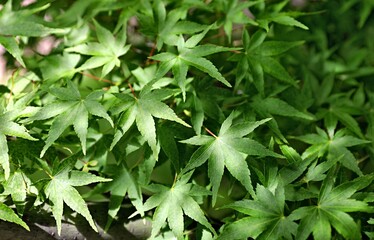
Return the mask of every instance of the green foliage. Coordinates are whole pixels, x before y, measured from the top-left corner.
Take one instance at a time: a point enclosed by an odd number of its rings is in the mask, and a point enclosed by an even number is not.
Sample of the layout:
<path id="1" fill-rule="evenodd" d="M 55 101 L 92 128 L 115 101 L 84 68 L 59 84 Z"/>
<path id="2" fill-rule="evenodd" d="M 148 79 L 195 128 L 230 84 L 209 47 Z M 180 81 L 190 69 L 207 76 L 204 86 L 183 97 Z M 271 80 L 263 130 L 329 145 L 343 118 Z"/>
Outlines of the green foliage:
<path id="1" fill-rule="evenodd" d="M 6 73 L 0 80 L 0 219 L 18 224 L 28 230 L 30 214 L 42 209 L 51 213 L 55 219 L 59 235 L 63 231 L 62 222 L 71 218 L 64 206 L 83 216 L 91 227 L 97 231 L 96 221 L 90 212 L 90 201 L 104 201 L 108 206 L 103 228 L 107 231 L 122 215 L 122 208 L 131 209 L 133 218 L 152 219 L 151 238 L 207 239 L 358 239 L 374 237 L 374 183 L 374 86 L 372 82 L 374 71 L 373 1 L 264 1 L 216 0 L 210 1 L 188 0 L 70 1 L 37 1 L 27 6 L 22 5 L 20 0 L 14 0 L 0 6 L 0 43 L 6 51 L 0 60 L 6 63 Z"/>

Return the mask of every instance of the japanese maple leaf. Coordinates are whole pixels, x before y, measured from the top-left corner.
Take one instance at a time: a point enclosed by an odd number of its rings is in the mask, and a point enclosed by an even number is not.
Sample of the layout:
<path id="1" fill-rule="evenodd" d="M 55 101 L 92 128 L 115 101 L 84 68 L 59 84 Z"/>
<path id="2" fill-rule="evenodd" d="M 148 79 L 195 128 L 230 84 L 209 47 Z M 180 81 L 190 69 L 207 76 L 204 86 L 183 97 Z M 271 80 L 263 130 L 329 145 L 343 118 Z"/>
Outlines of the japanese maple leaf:
<path id="1" fill-rule="evenodd" d="M 323 181 L 316 205 L 301 207 L 295 210 L 290 214 L 289 218 L 293 220 L 301 219 L 297 232 L 296 239 L 307 239 L 312 232 L 315 240 L 326 239 L 331 239 L 332 227 L 346 239 L 362 239 L 359 226 L 348 213 L 351 212 L 372 212 L 373 208 L 369 206 L 366 202 L 350 198 L 354 193 L 367 186 L 374 180 L 374 174 L 370 174 L 359 177 L 349 182 L 344 183 L 334 188 L 334 184 L 336 176 L 336 168 L 332 167 L 327 176 Z"/>
<path id="2" fill-rule="evenodd" d="M 181 34 L 174 44 L 177 46 L 178 54 L 168 52 L 160 53 L 150 58 L 161 62 L 155 77 L 157 79 L 162 77 L 170 70 L 172 70 L 174 77 L 182 91 L 184 97 L 185 99 L 185 84 L 188 70 L 190 66 L 194 67 L 208 74 L 213 78 L 221 82 L 227 86 L 231 87 L 231 85 L 222 75 L 213 64 L 214 63 L 203 57 L 215 53 L 240 49 L 238 48 L 230 48 L 213 45 L 197 45 L 204 37 L 209 30 L 213 27 L 213 25 L 206 28 L 202 33 L 194 35 L 185 41 Z"/>
<path id="3" fill-rule="evenodd" d="M 289 216 L 284 216 L 285 198 L 284 189 L 279 185 L 273 193 L 268 189 L 261 185 L 258 185 L 256 191 L 256 200 L 242 200 L 226 206 L 224 208 L 231 208 L 248 216 L 234 222 L 226 226 L 217 240 L 232 239 L 245 239 L 250 237 L 256 239 L 281 239 L 282 236 L 286 239 L 293 239 L 292 236 L 296 234 L 297 228 L 297 224 L 290 219 Z"/>
<path id="4" fill-rule="evenodd" d="M 127 194 L 132 203 L 135 207 L 137 211 L 143 216 L 143 211 L 142 209 L 143 205 L 141 192 L 140 187 L 132 171 L 130 170 L 123 163 L 118 166 L 117 165 L 108 167 L 103 171 L 114 173 L 113 177 L 113 181 L 99 185 L 93 190 L 91 194 L 98 194 L 108 192 L 111 194 L 108 213 L 109 217 L 106 224 L 105 228 L 106 232 L 109 228 L 113 220 L 117 215 L 117 214 L 120 209 L 123 200 L 126 195 Z"/>
<path id="5" fill-rule="evenodd" d="M 178 38 L 177 34 L 193 34 L 202 31 L 208 26 L 185 20 L 187 14 L 190 7 L 196 7 L 196 5 L 204 6 L 206 4 L 199 2 L 183 2 L 182 6 L 178 7 L 174 6 L 172 10 L 168 11 L 167 12 L 165 4 L 163 1 L 157 0 L 152 4 L 144 2 L 144 6 L 142 10 L 142 14 L 137 15 L 141 26 L 142 25 L 141 31 L 146 35 L 151 37 L 156 36 L 156 47 L 159 51 L 164 44 L 172 45 L 176 42 Z"/>
<path id="6" fill-rule="evenodd" d="M 92 228 L 97 232 L 97 228 L 93 220 L 86 203 L 78 191 L 73 187 L 88 185 L 92 183 L 111 181 L 111 179 L 108 179 L 97 176 L 87 172 L 72 170 L 72 166 L 76 161 L 73 156 L 65 160 L 59 165 L 58 165 L 51 171 L 48 166 L 44 165 L 45 170 L 50 177 L 50 180 L 45 183 L 44 190 L 46 197 L 52 202 L 52 213 L 56 221 L 58 233 L 60 236 L 64 202 L 72 209 L 86 218 Z M 71 163 L 66 164 L 67 162 Z"/>
<path id="7" fill-rule="evenodd" d="M 119 67 L 121 63 L 119 59 L 122 55 L 126 54 L 130 48 L 130 45 L 125 45 L 126 41 L 126 35 L 125 30 L 121 31 L 116 39 L 110 31 L 105 28 L 101 26 L 95 21 L 96 32 L 99 42 L 93 42 L 85 43 L 66 49 L 67 52 L 73 52 L 85 55 L 93 56 L 80 66 L 77 70 L 78 71 L 95 68 L 103 66 L 101 77 L 103 77 L 109 73 L 115 66 Z"/>
<path id="8" fill-rule="evenodd" d="M 295 137 L 296 139 L 312 145 L 303 152 L 302 159 L 309 158 L 315 158 L 320 157 L 327 153 L 327 162 L 337 161 L 341 162 L 343 166 L 351 170 L 357 174 L 362 176 L 362 173 L 358 165 L 357 161 L 355 157 L 352 153 L 347 147 L 370 143 L 370 141 L 365 140 L 354 137 L 355 136 L 348 135 L 346 130 L 342 129 L 334 133 L 334 130 L 330 131 L 329 136 L 326 132 L 319 128 L 317 128 L 317 133 L 308 134 L 301 136 Z"/>
<path id="9" fill-rule="evenodd" d="M 10 167 L 8 151 L 7 136 L 18 137 L 34 141 L 37 140 L 30 135 L 25 127 L 18 124 L 14 120 L 21 115 L 23 110 L 26 108 L 26 104 L 33 98 L 34 92 L 33 92 L 20 99 L 14 104 L 8 104 L 7 109 L 1 110 L 0 108 L 0 164 L 4 170 L 5 179 L 8 179 L 10 174 Z"/>
<path id="10" fill-rule="evenodd" d="M 152 191 L 157 193 L 151 197 L 144 203 L 144 211 L 156 208 L 153 218 L 152 229 L 152 234 L 151 238 L 155 236 L 160 230 L 166 221 L 174 234 L 179 239 L 183 239 L 184 222 L 183 215 L 186 215 L 190 218 L 208 228 L 211 232 L 215 233 L 215 231 L 206 218 L 199 205 L 194 198 L 195 197 L 204 196 L 211 193 L 206 189 L 194 184 L 188 182 L 193 172 L 187 173 L 189 174 L 184 175 L 170 188 L 159 184 L 151 185 L 147 188 Z"/>
<path id="11" fill-rule="evenodd" d="M 105 93 L 102 91 L 94 91 L 88 95 L 85 99 L 82 99 L 77 86 L 70 81 L 67 81 L 67 88 L 51 88 L 49 92 L 56 96 L 58 100 L 41 108 L 35 115 L 28 119 L 28 121 L 42 120 L 54 117 L 53 121 L 46 140 L 46 144 L 43 148 L 40 156 L 43 157 L 48 148 L 56 141 L 66 128 L 72 125 L 80 140 L 82 146 L 82 150 L 85 155 L 86 151 L 86 140 L 88 125 L 89 114 L 104 118 L 113 126 L 113 122 L 102 105 L 96 100 Z"/>
<path id="12" fill-rule="evenodd" d="M 203 135 L 190 138 L 180 142 L 195 145 L 202 145 L 193 154 L 187 165 L 183 170 L 183 173 L 203 165 L 208 159 L 208 175 L 211 181 L 213 189 L 213 205 L 215 204 L 218 191 L 225 167 L 249 192 L 253 196 L 255 195 L 253 189 L 250 176 L 250 172 L 246 160 L 245 161 L 247 155 L 284 157 L 267 149 L 257 141 L 244 137 L 253 131 L 257 127 L 270 120 L 271 119 L 266 119 L 254 122 L 243 122 L 232 125 L 232 123 L 234 116 L 233 112 L 222 124 L 221 128 L 218 135 L 209 136 Z"/>
<path id="13" fill-rule="evenodd" d="M 175 92 L 165 89 L 156 89 L 152 91 L 148 91 L 147 88 L 140 92 L 139 97 L 129 95 L 123 93 L 114 95 L 122 101 L 111 111 L 114 113 L 121 113 L 121 117 L 118 124 L 120 128 L 115 132 L 114 139 L 111 145 L 111 150 L 124 134 L 133 124 L 135 122 L 138 129 L 142 135 L 146 140 L 151 148 L 155 157 L 157 158 L 159 150 L 157 146 L 155 122 L 153 117 L 177 122 L 185 126 L 190 127 L 188 124 L 178 117 L 170 107 L 161 101 L 171 96 Z"/>

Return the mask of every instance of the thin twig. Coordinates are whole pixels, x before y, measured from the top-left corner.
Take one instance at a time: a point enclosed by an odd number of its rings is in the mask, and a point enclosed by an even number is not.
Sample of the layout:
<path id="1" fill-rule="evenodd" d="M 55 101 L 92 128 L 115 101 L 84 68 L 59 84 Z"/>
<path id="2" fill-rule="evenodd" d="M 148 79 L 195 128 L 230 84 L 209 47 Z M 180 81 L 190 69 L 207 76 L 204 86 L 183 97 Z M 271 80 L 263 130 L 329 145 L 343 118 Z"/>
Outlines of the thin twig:
<path id="1" fill-rule="evenodd" d="M 110 80 L 102 78 L 100 78 L 91 74 L 83 72 L 78 72 L 81 74 L 95 80 L 101 81 L 112 84 L 114 83 Z"/>

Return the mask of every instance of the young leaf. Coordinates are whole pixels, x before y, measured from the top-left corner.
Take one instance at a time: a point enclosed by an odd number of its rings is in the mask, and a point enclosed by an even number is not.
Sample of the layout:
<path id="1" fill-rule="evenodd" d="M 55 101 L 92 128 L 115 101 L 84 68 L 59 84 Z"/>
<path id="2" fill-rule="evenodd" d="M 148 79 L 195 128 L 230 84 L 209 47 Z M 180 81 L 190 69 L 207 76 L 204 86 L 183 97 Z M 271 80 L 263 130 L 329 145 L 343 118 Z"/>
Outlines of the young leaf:
<path id="1" fill-rule="evenodd" d="M 307 239 L 312 232 L 315 239 L 324 239 L 329 236 L 331 236 L 331 227 L 336 228 L 334 229 L 346 239 L 361 239 L 361 235 L 358 226 L 353 219 L 347 212 L 372 211 L 372 208 L 365 202 L 349 198 L 355 193 L 355 192 L 369 185 L 374 179 L 374 175 L 372 174 L 360 177 L 350 182 L 343 183 L 337 187 L 333 187 L 335 175 L 334 168 L 332 168 L 323 183 L 319 196 L 317 205 L 300 207 L 292 212 L 289 217 L 293 220 L 301 219 L 296 238 L 299 239 Z M 326 230 L 324 235 L 320 234 L 321 229 Z"/>
<path id="2" fill-rule="evenodd" d="M 30 231 L 30 230 L 27 224 L 15 213 L 14 212 L 11 208 L 4 204 L 5 203 L 0 202 L 0 218 L 1 220 L 15 223 L 21 226 L 27 230 Z"/>
<path id="3" fill-rule="evenodd" d="M 218 239 L 220 240 L 229 239 L 244 239 L 250 237 L 256 239 L 275 239 L 279 238 L 292 239 L 295 234 L 296 236 L 297 224 L 289 217 L 284 216 L 285 199 L 283 187 L 279 186 L 274 193 L 259 184 L 256 189 L 256 200 L 242 200 L 225 206 L 225 208 L 230 208 L 250 216 L 245 217 L 226 226 Z"/>
<path id="4" fill-rule="evenodd" d="M 156 236 L 166 221 L 167 221 L 170 227 L 177 239 L 183 239 L 184 222 L 183 215 L 185 215 L 209 229 L 209 230 L 215 234 L 215 231 L 204 215 L 197 202 L 193 197 L 198 196 L 203 196 L 209 194 L 209 192 L 200 190 L 196 191 L 193 189 L 198 186 L 188 182 L 192 174 L 193 173 L 188 173 L 180 178 L 171 188 L 166 187 L 162 185 L 150 185 L 155 189 L 156 194 L 151 196 L 144 204 L 144 211 L 156 208 L 153 218 L 152 231 L 152 237 Z"/>
<path id="5" fill-rule="evenodd" d="M 97 228 L 88 209 L 87 205 L 79 193 L 73 186 L 82 186 L 87 185 L 92 183 L 101 182 L 111 181 L 111 179 L 107 179 L 100 177 L 94 175 L 89 173 L 79 171 L 69 170 L 69 168 L 66 168 L 51 177 L 51 179 L 45 186 L 44 191 L 47 198 L 51 201 L 52 205 L 52 212 L 57 224 L 58 235 L 62 234 L 61 233 L 61 224 L 63 212 L 63 207 L 64 203 L 72 209 L 86 218 L 92 228 L 97 232 Z"/>
<path id="6" fill-rule="evenodd" d="M 208 175 L 211 181 L 213 188 L 213 206 L 216 202 L 218 191 L 225 166 L 228 170 L 248 191 L 254 197 L 254 193 L 251 181 L 249 168 L 245 160 L 245 154 L 259 156 L 264 156 L 283 157 L 267 149 L 259 143 L 254 140 L 242 137 L 249 134 L 257 127 L 270 120 L 270 118 L 255 122 L 245 122 L 233 125 L 232 122 L 234 116 L 232 113 L 222 124 L 220 132 L 218 136 L 208 136 L 194 137 L 180 142 L 184 143 L 198 145 L 202 145 L 193 154 L 187 165 L 183 170 L 183 173 L 203 165 L 208 159 Z"/>
<path id="7" fill-rule="evenodd" d="M 109 115 L 107 114 L 105 109 L 96 99 L 103 95 L 104 91 L 95 91 L 91 93 L 84 99 L 82 99 L 76 85 L 69 81 L 67 81 L 67 88 L 51 88 L 49 91 L 59 99 L 55 102 L 50 104 L 42 108 L 33 116 L 28 119 L 28 121 L 32 121 L 48 119 L 54 117 L 48 136 L 46 143 L 39 157 L 43 157 L 48 148 L 56 141 L 66 128 L 72 125 L 80 140 L 82 146 L 82 150 L 85 155 L 86 151 L 86 139 L 88 124 L 88 120 L 89 114 L 104 118 L 113 126 L 113 123 Z"/>
<path id="8" fill-rule="evenodd" d="M 228 51 L 233 50 L 237 50 L 237 48 L 232 48 L 222 47 L 210 45 L 203 45 L 197 46 L 197 45 L 205 35 L 212 26 L 206 28 L 206 30 L 199 34 L 193 36 L 186 41 L 180 36 L 176 44 L 178 49 L 179 54 L 178 55 L 167 53 L 161 53 L 156 55 L 151 58 L 162 62 L 156 74 L 156 78 L 160 78 L 163 76 L 171 69 L 178 84 L 181 89 L 185 99 L 185 85 L 187 73 L 190 65 L 204 72 L 209 74 L 212 78 L 216 79 L 221 82 L 227 86 L 231 87 L 231 85 L 221 74 L 213 64 L 212 62 L 202 57 L 209 55 L 220 52 Z"/>
<path id="9" fill-rule="evenodd" d="M 77 71 L 83 71 L 81 70 L 91 69 L 103 66 L 101 77 L 103 77 L 109 73 L 115 66 L 120 67 L 120 62 L 119 57 L 127 53 L 130 48 L 130 45 L 125 45 L 127 39 L 120 38 L 116 39 L 111 32 L 100 25 L 95 21 L 96 31 L 99 43 L 93 42 L 82 44 L 66 49 L 67 52 L 72 52 L 93 56 L 90 58 L 77 69 Z"/>
<path id="10" fill-rule="evenodd" d="M 136 122 L 137 128 L 147 141 L 153 152 L 155 158 L 157 159 L 159 151 L 157 147 L 156 132 L 155 122 L 153 118 L 154 117 L 167 120 L 174 121 L 188 127 L 191 127 L 176 115 L 173 110 L 160 100 L 162 100 L 171 96 L 173 91 L 163 90 L 154 90 L 150 92 L 141 91 L 139 98 L 131 97 L 124 94 L 117 94 L 116 96 L 123 101 L 116 107 L 119 108 L 123 107 L 123 112 L 119 124 L 120 129 L 116 130 L 113 141 L 111 145 L 111 149 L 113 148 L 128 129 Z"/>
<path id="11" fill-rule="evenodd" d="M 127 194 L 132 203 L 135 207 L 138 212 L 143 216 L 143 207 L 141 191 L 137 179 L 133 175 L 133 174 L 124 164 L 120 164 L 120 166 L 113 166 L 114 170 L 113 181 L 104 184 L 99 186 L 93 190 L 92 194 L 103 193 L 110 191 L 111 195 L 109 205 L 108 214 L 108 218 L 107 222 L 105 226 L 105 231 L 108 231 L 112 222 L 115 218 L 120 208 L 125 196 Z"/>

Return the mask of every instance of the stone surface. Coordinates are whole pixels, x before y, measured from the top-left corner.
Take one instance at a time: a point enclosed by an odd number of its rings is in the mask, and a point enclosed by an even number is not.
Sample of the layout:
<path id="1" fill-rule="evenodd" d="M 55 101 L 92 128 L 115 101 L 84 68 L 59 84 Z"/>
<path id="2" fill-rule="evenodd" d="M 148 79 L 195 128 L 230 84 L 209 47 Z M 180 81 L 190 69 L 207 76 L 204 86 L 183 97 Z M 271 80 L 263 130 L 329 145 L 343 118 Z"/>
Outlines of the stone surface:
<path id="1" fill-rule="evenodd" d="M 0 221 L 0 240 L 51 240 L 55 239 L 64 240 L 129 240 L 146 239 L 150 236 L 151 230 L 151 222 L 147 220 L 136 219 L 131 221 L 127 218 L 131 213 L 129 210 L 121 209 L 118 220 L 113 222 L 111 227 L 106 234 L 103 229 L 105 225 L 107 217 L 107 208 L 106 204 L 97 204 L 99 205 L 90 206 L 90 210 L 93 217 L 97 222 L 96 223 L 99 232 L 97 233 L 91 228 L 85 219 L 81 216 L 69 211 L 68 208 L 65 208 L 66 213 L 63 220 L 61 235 L 58 237 L 57 228 L 54 219 L 48 211 L 44 211 L 29 213 L 23 218 L 30 228 L 30 232 L 19 226 L 13 223 Z"/>

